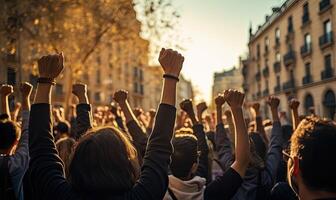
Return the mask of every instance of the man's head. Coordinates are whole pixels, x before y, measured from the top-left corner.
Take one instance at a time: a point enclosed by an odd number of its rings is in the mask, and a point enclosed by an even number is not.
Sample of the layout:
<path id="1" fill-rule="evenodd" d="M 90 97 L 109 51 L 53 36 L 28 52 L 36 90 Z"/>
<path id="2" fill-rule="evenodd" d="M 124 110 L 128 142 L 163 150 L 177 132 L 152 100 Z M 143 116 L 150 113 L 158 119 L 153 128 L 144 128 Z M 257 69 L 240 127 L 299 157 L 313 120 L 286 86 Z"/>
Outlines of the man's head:
<path id="1" fill-rule="evenodd" d="M 336 161 L 335 157 L 336 151 L 336 125 L 331 121 L 323 120 L 314 116 L 306 118 L 301 122 L 291 138 L 290 158 L 288 162 L 288 176 L 290 184 L 297 194 L 300 190 L 304 191 L 335 193 L 336 189 Z"/>
<path id="2" fill-rule="evenodd" d="M 10 154 L 10 153 L 14 147 L 18 142 L 20 138 L 20 131 L 19 131 L 17 126 L 13 121 L 7 120 L 0 120 L 0 152 L 4 154 Z"/>
<path id="3" fill-rule="evenodd" d="M 176 131 L 173 141 L 173 145 L 174 151 L 171 157 L 172 161 L 170 165 L 170 168 L 174 176 L 183 180 L 191 178 L 191 175 L 195 173 L 197 169 L 198 161 L 198 148 L 197 139 L 193 134 L 193 133 L 192 129 L 187 128 L 183 128 Z"/>
<path id="4" fill-rule="evenodd" d="M 57 134 L 64 134 L 69 135 L 70 131 L 70 126 L 69 122 L 65 121 L 61 121 L 59 122 L 58 122 L 54 129 L 55 130 Z"/>

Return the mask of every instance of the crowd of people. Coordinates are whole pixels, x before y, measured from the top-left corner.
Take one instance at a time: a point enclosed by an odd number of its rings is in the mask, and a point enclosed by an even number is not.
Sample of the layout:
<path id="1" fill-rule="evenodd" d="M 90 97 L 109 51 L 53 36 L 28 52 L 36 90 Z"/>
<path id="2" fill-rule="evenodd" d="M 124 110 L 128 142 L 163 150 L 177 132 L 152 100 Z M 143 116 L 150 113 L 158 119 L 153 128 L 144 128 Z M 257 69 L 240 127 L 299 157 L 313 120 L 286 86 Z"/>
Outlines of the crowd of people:
<path id="1" fill-rule="evenodd" d="M 203 102 L 196 105 L 189 99 L 176 102 L 176 87 L 185 57 L 172 49 L 162 49 L 158 59 L 164 72 L 161 101 L 157 108 L 145 112 L 140 108 L 132 108 L 128 100 L 128 92 L 120 89 L 114 93 L 114 102 L 105 106 L 90 105 L 86 84 L 78 83 L 73 85 L 72 94 L 78 98 L 78 104 L 68 106 L 68 110 L 52 104 L 51 91 L 64 67 L 63 54 L 47 55 L 38 60 L 39 76 L 35 94 L 34 103 L 30 105 L 33 86 L 26 82 L 19 87 L 21 101 L 11 112 L 8 103 L 9 96 L 13 94 L 13 85 L 2 85 L 0 89 L 1 102 L 0 109 L 0 200 L 50 200 L 105 199 L 172 200 L 231 199 L 235 200 L 336 199 L 336 122 L 322 118 L 313 113 L 307 116 L 300 116 L 298 110 L 300 102 L 293 98 L 287 103 L 291 111 L 292 120 L 288 120 L 285 113 L 279 112 L 279 98 L 272 96 L 268 97 L 267 102 L 271 111 L 271 119 L 262 119 L 259 102 L 247 106 L 244 101 L 245 97 L 243 93 L 232 89 L 225 90 L 214 99 L 216 108 L 214 113 L 206 115 L 207 105 Z M 176 103 L 179 103 L 181 112 L 176 113 Z M 230 106 L 229 110 L 223 110 L 225 102 Z M 246 118 L 246 112 L 251 112 L 252 119 Z"/>

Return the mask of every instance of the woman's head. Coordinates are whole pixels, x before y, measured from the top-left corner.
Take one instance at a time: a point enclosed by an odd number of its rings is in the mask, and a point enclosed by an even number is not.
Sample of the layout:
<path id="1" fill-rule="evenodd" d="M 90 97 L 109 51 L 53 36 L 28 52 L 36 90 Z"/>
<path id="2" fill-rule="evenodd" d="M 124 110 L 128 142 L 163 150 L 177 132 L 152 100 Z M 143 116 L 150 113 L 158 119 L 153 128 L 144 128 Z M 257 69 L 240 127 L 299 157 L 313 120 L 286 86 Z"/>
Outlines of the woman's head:
<path id="1" fill-rule="evenodd" d="M 75 189 L 81 192 L 88 193 L 98 193 L 102 194 L 110 192 L 119 193 L 123 193 L 132 188 L 139 175 L 139 164 L 136 150 L 129 140 L 125 136 L 122 132 L 115 128 L 111 127 L 103 127 L 92 130 L 87 133 L 80 139 L 75 147 L 69 169 L 69 180 Z"/>
<path id="2" fill-rule="evenodd" d="M 64 164 L 65 169 L 65 173 L 67 177 L 68 176 L 68 172 L 70 160 L 70 155 L 71 155 L 73 151 L 73 147 L 75 143 L 75 140 L 71 138 L 62 138 L 56 142 L 56 147 L 58 151 L 58 154 L 62 160 Z"/>
<path id="3" fill-rule="evenodd" d="M 21 135 L 18 127 L 16 123 L 10 120 L 4 119 L 5 120 L 0 120 L 0 152 L 6 154 L 11 154 L 15 148 L 15 147 L 19 140 Z"/>

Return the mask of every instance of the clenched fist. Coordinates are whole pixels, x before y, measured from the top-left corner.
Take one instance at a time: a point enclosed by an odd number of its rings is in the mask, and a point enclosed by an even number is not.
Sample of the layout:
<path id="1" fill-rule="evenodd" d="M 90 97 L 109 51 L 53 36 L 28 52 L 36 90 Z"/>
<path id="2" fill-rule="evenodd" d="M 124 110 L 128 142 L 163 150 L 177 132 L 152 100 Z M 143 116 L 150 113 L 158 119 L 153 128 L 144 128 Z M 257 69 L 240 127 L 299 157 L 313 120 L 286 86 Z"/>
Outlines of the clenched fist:
<path id="1" fill-rule="evenodd" d="M 136 118 L 137 117 L 138 117 L 144 113 L 143 109 L 138 107 L 134 109 L 133 112 Z"/>
<path id="2" fill-rule="evenodd" d="M 294 98 L 290 100 L 289 103 L 289 107 L 292 109 L 297 109 L 299 107 L 300 103 L 297 99 Z"/>
<path id="3" fill-rule="evenodd" d="M 13 87 L 14 86 L 4 84 L 4 86 L 3 84 L 0 88 L 0 92 L 1 96 L 6 97 L 10 95 L 14 92 Z"/>
<path id="4" fill-rule="evenodd" d="M 243 103 L 244 101 L 244 97 L 245 97 L 244 93 L 242 93 L 236 90 L 229 89 L 224 91 L 224 97 L 231 108 L 242 108 Z"/>
<path id="5" fill-rule="evenodd" d="M 72 89 L 72 93 L 79 98 L 80 97 L 82 97 L 86 95 L 87 93 L 87 86 L 86 84 L 76 83 L 78 84 L 73 84 Z"/>
<path id="6" fill-rule="evenodd" d="M 64 65 L 64 58 L 63 53 L 59 53 L 61 54 L 57 54 L 44 56 L 38 60 L 38 64 L 39 76 L 43 78 L 49 78 L 53 79 L 57 78 L 62 71 L 63 71 Z"/>
<path id="7" fill-rule="evenodd" d="M 271 97 L 268 97 L 267 103 L 271 108 L 272 109 L 277 109 L 279 105 L 280 101 L 278 97 L 273 96 L 269 96 Z"/>
<path id="8" fill-rule="evenodd" d="M 20 85 L 20 90 L 23 97 L 29 97 L 31 94 L 33 87 L 30 83 L 26 82 L 22 83 Z"/>
<path id="9" fill-rule="evenodd" d="M 224 96 L 222 94 L 218 94 L 216 98 L 215 97 L 215 102 L 216 106 L 221 107 L 222 107 L 222 106 L 225 102 Z"/>
<path id="10" fill-rule="evenodd" d="M 189 115 L 193 113 L 193 107 L 192 100 L 188 99 L 183 100 L 180 104 L 180 108 L 184 111 Z"/>
<path id="11" fill-rule="evenodd" d="M 163 69 L 165 74 L 168 74 L 177 77 L 179 77 L 180 72 L 182 68 L 184 60 L 184 58 L 181 54 L 176 51 L 174 51 L 171 49 L 166 49 L 162 48 L 159 55 L 159 59 L 158 60 L 161 65 Z"/>
<path id="12" fill-rule="evenodd" d="M 114 93 L 114 95 L 113 99 L 119 104 L 123 103 L 127 100 L 128 92 L 125 90 L 118 90 L 118 91 Z"/>
<path id="13" fill-rule="evenodd" d="M 201 114 L 208 108 L 205 102 L 202 102 L 196 105 L 197 112 Z"/>

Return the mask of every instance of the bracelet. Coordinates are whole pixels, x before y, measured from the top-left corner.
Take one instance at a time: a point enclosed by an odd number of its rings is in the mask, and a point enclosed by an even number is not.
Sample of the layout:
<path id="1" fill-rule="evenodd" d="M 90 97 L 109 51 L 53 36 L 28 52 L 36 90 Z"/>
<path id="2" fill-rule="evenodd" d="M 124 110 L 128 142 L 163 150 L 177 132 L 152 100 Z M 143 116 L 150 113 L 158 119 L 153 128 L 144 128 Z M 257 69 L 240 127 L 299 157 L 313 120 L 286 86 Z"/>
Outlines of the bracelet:
<path id="1" fill-rule="evenodd" d="M 179 81 L 179 78 L 173 75 L 168 74 L 164 74 L 163 77 L 164 78 L 172 79 L 178 81 Z"/>
<path id="2" fill-rule="evenodd" d="M 40 77 L 39 79 L 38 77 L 37 83 L 45 83 L 53 85 L 56 85 L 55 79 L 51 78 Z"/>

